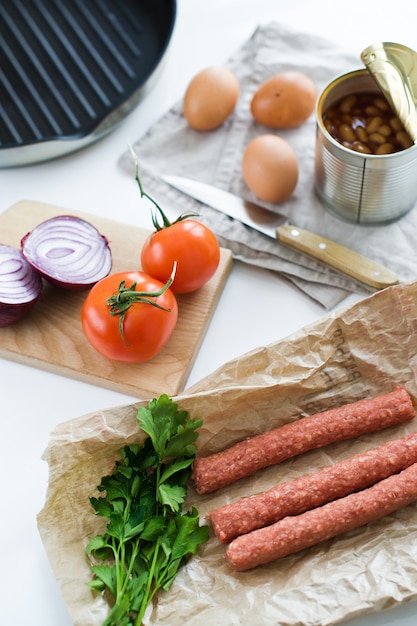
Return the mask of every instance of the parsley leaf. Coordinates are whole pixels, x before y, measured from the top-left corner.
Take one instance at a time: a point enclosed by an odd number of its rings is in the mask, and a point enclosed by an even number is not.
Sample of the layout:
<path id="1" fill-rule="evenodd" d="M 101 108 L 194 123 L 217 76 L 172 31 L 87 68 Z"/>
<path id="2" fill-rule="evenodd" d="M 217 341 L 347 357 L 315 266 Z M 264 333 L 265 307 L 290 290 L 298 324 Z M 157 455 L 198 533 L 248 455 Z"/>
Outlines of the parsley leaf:
<path id="1" fill-rule="evenodd" d="M 108 519 L 105 532 L 92 538 L 86 548 L 86 553 L 92 560 L 91 570 L 94 577 L 87 583 L 93 591 L 106 595 L 111 607 L 103 626 L 140 626 L 147 606 L 159 590 L 168 591 L 178 571 L 208 538 L 208 527 L 200 525 L 198 511 L 194 508 L 188 512 L 182 512 L 196 451 L 195 442 L 198 436 L 197 430 L 202 424 L 201 420 L 190 420 L 188 412 L 178 410 L 178 406 L 166 394 L 150 401 L 147 407 L 139 407 L 137 415 L 138 425 L 148 435 L 142 445 L 125 446 L 120 451 L 120 459 L 116 461 L 112 475 L 103 477 L 97 490 L 104 495 L 98 498 L 89 498 L 96 515 Z"/>

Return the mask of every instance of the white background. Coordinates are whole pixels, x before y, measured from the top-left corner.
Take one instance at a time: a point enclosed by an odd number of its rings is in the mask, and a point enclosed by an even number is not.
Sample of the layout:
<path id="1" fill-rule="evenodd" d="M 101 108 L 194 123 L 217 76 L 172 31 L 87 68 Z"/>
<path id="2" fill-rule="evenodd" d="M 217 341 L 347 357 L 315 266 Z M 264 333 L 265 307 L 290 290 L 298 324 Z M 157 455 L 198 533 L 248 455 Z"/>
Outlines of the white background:
<path id="1" fill-rule="evenodd" d="M 22 199 L 37 200 L 142 226 L 149 227 L 149 214 L 139 210 L 138 193 L 135 183 L 118 169 L 116 163 L 128 140 L 135 140 L 182 95 L 191 77 L 204 66 L 223 63 L 250 36 L 257 25 L 274 20 L 338 41 L 358 55 L 363 48 L 377 41 L 396 41 L 416 49 L 415 1 L 357 0 L 341 3 L 328 0 L 290 0 L 179 0 L 176 25 L 168 55 L 158 82 L 142 102 L 117 130 L 99 142 L 75 154 L 40 165 L 0 170 L 0 213 Z M 136 399 L 0 359 L 1 425 L 0 475 L 2 479 L 0 518 L 0 623 L 5 626 L 70 626 L 71 621 L 46 557 L 36 526 L 36 515 L 43 505 L 47 483 L 47 467 L 41 456 L 49 440 L 49 434 L 57 423 L 99 409 L 128 403 Z M 287 283 L 262 270 L 251 268 L 236 262 L 186 385 L 196 382 L 225 362 L 253 348 L 275 341 L 324 316 L 325 310 Z M 412 603 L 386 612 L 376 613 L 350 622 L 352 626 L 415 625 L 416 604 Z M 352 295 L 342 306 L 357 299 Z"/>

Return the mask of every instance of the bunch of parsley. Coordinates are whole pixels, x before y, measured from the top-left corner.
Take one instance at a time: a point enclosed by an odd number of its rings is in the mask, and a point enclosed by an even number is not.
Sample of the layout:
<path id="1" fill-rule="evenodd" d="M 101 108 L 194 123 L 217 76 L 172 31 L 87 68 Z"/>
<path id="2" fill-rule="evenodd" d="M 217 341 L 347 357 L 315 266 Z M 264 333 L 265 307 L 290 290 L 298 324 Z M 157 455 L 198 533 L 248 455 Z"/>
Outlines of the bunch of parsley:
<path id="1" fill-rule="evenodd" d="M 104 534 L 93 537 L 86 548 L 86 553 L 103 563 L 90 566 L 95 578 L 87 583 L 92 589 L 108 596 L 111 608 L 103 626 L 140 626 L 146 609 L 159 589 L 169 590 L 178 570 L 208 537 L 208 526 L 200 526 L 198 512 L 195 508 L 185 514 L 182 509 L 196 451 L 195 443 L 202 420 L 190 420 L 187 411 L 178 411 L 178 406 L 165 394 L 156 399 L 151 400 L 147 408 L 138 408 L 137 418 L 141 429 L 148 435 L 143 444 L 126 446 L 120 450 L 120 459 L 116 462 L 113 474 L 102 478 L 98 490 L 106 495 L 99 498 L 89 498 L 96 515 L 109 518 Z"/>

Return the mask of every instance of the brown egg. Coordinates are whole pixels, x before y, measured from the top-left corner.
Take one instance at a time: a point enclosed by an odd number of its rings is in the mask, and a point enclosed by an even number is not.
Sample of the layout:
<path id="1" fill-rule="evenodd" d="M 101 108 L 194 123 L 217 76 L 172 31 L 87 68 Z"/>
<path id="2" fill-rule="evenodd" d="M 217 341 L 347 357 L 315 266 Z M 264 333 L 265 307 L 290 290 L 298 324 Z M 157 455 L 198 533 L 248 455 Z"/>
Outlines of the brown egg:
<path id="1" fill-rule="evenodd" d="M 253 96 L 251 103 L 251 112 L 256 121 L 268 127 L 276 129 L 297 127 L 304 123 L 314 110 L 317 97 L 317 90 L 313 81 L 305 74 L 294 71 L 286 71 L 272 77 L 262 84 Z"/>
<path id="2" fill-rule="evenodd" d="M 190 126 L 198 131 L 208 131 L 219 127 L 234 111 L 240 92 L 240 87 L 238 79 L 229 69 L 219 66 L 215 66 L 204 69 L 192 79 L 187 88 L 183 104 L 183 113 Z"/>
<path id="3" fill-rule="evenodd" d="M 257 137 L 248 144 L 243 154 L 242 167 L 243 177 L 249 189 L 260 199 L 272 203 L 282 202 L 292 194 L 298 181 L 298 161 L 293 149 L 283 138 L 270 134 L 265 134 Z"/>

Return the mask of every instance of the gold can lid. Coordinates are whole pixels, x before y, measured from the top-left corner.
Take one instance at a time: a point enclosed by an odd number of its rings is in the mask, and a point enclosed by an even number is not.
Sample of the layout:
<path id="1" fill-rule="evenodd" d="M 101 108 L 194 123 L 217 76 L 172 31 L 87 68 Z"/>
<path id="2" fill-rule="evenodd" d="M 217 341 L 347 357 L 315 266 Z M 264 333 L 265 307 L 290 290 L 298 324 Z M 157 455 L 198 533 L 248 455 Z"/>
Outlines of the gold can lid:
<path id="1" fill-rule="evenodd" d="M 364 49 L 361 54 L 361 59 L 378 84 L 394 111 L 403 123 L 405 129 L 413 141 L 417 143 L 417 52 L 401 44 L 388 42 L 378 42 Z"/>

